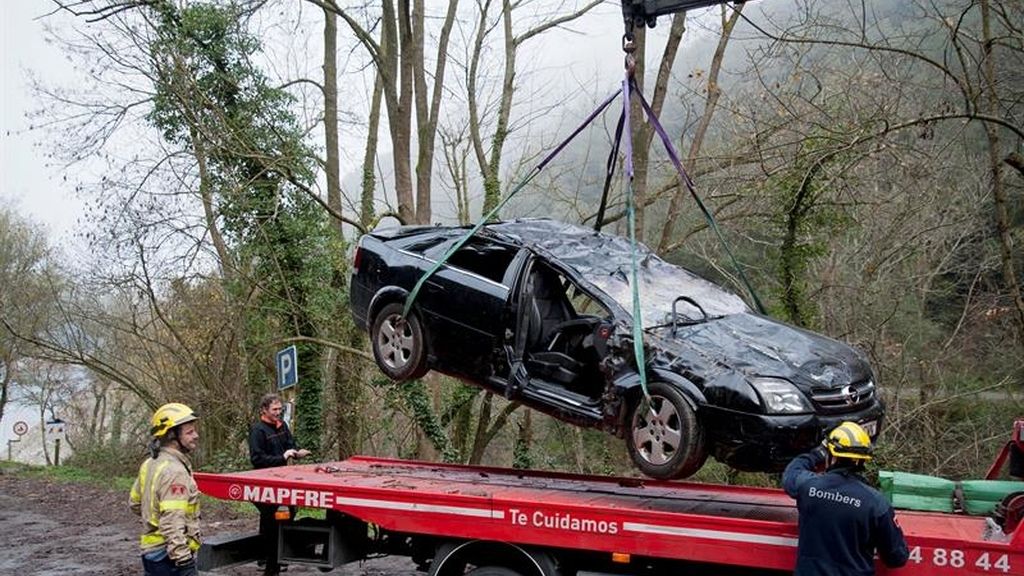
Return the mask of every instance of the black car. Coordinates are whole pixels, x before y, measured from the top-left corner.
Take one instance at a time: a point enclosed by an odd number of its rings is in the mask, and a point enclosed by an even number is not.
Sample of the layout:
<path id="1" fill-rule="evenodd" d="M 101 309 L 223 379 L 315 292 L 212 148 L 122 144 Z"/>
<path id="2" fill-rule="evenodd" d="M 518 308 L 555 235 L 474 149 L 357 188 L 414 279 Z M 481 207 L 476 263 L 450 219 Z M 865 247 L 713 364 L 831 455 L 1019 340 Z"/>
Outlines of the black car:
<path id="1" fill-rule="evenodd" d="M 631 246 L 627 239 L 555 221 L 529 219 L 485 225 L 424 282 L 407 317 L 402 317 L 404 301 L 419 279 L 469 230 L 456 227 L 398 227 L 364 234 L 357 248 L 351 285 L 351 308 L 358 324 L 369 332 L 378 367 L 393 380 L 414 379 L 435 368 L 574 424 L 599 428 L 624 438 L 634 461 L 644 474 L 661 479 L 691 476 L 710 455 L 742 471 L 778 471 L 793 457 L 820 441 L 825 431 L 848 419 L 860 423 L 875 437 L 884 413 L 866 357 L 847 344 L 753 313 L 738 295 L 638 247 L 638 271 L 649 405 L 644 400 L 632 338 Z"/>

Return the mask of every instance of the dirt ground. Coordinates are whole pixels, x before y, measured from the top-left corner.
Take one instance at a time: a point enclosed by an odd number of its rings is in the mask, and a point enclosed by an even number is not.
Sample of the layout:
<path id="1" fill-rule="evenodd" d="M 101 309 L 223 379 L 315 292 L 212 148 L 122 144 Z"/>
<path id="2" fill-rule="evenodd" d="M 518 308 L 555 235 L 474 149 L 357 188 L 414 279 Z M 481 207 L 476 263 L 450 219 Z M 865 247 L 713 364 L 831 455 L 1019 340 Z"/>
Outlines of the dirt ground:
<path id="1" fill-rule="evenodd" d="M 140 520 L 127 510 L 127 494 L 116 490 L 83 484 L 57 482 L 25 477 L 0 469 L 0 541 L 3 552 L 0 556 L 0 574 L 23 576 L 126 576 L 142 574 L 137 545 Z M 204 534 L 242 533 L 254 531 L 257 520 L 255 516 L 243 516 L 226 506 L 207 506 L 203 511 Z M 331 573 L 347 576 L 422 576 L 406 558 L 383 558 L 350 565 Z M 254 563 L 202 574 L 230 576 L 256 576 L 262 573 Z M 292 566 L 283 576 L 309 576 L 323 573 L 314 568 Z"/>

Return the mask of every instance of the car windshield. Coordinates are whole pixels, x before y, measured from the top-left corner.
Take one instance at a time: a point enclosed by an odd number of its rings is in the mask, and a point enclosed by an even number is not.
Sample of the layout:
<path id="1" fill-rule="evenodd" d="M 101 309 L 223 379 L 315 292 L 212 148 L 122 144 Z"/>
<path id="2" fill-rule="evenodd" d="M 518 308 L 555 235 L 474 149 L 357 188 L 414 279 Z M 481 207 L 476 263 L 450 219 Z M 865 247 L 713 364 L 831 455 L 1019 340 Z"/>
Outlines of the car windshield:
<path id="1" fill-rule="evenodd" d="M 597 232 L 569 224 L 547 220 L 523 220 L 489 226 L 494 230 L 525 244 L 535 246 L 563 264 L 572 268 L 582 277 L 612 298 L 628 312 L 632 312 L 631 265 L 631 246 L 626 238 Z M 647 328 L 672 322 L 672 303 L 678 296 L 685 296 L 697 302 L 710 318 L 750 311 L 739 296 L 693 273 L 664 261 L 642 245 L 638 245 L 637 252 L 642 325 Z M 691 305 L 680 302 L 676 311 L 687 319 L 700 320 L 703 315 Z"/>

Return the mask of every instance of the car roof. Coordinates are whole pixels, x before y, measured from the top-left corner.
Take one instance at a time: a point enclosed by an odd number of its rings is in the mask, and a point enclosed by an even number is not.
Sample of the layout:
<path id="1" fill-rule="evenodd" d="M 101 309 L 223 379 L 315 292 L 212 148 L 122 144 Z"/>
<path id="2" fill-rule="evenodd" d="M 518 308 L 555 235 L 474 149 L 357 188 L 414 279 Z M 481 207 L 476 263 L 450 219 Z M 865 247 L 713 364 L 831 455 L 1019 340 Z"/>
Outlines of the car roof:
<path id="1" fill-rule="evenodd" d="M 537 218 L 498 222 L 484 225 L 476 235 L 494 241 L 531 250 L 577 273 L 581 278 L 596 285 L 614 298 L 624 289 L 628 289 L 633 259 L 633 251 L 628 238 L 594 231 L 593 229 L 550 219 Z M 705 308 L 722 314 L 748 309 L 742 298 L 723 287 L 682 267 L 665 262 L 643 244 L 637 244 L 636 255 L 644 298 L 670 302 L 686 288 L 691 295 L 700 295 Z M 384 231 L 385 236 L 414 237 L 440 236 L 446 238 L 455 238 L 464 235 L 471 227 L 436 226 L 432 227 L 406 227 Z"/>
<path id="2" fill-rule="evenodd" d="M 498 239 L 521 246 L 536 249 L 579 271 L 601 274 L 610 274 L 629 269 L 632 251 L 628 238 L 597 232 L 592 229 L 550 219 L 520 219 L 487 225 L 483 228 Z M 637 244 L 637 258 L 658 258 L 644 246 Z"/>
<path id="3" fill-rule="evenodd" d="M 594 231 L 593 229 L 547 218 L 525 218 L 483 225 L 477 235 L 508 244 L 531 249 L 550 257 L 582 273 L 613 274 L 629 270 L 632 251 L 627 238 Z M 411 225 L 375 229 L 371 234 L 383 239 L 393 239 L 434 236 L 455 238 L 469 231 L 472 226 L 432 226 Z M 637 255 L 639 259 L 647 258 L 660 259 L 642 244 L 637 244 Z"/>

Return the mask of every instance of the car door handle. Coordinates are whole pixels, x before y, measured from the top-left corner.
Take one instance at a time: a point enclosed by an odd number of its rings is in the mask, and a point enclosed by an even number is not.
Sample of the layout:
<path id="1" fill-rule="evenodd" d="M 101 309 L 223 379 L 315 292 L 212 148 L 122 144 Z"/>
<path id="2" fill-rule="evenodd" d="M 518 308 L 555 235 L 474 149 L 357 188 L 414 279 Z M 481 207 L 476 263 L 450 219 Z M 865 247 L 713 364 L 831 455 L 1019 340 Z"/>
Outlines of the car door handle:
<path id="1" fill-rule="evenodd" d="M 441 292 L 445 291 L 445 287 L 441 284 L 428 279 L 425 283 L 428 287 L 435 291 L 439 291 Z"/>

